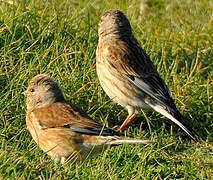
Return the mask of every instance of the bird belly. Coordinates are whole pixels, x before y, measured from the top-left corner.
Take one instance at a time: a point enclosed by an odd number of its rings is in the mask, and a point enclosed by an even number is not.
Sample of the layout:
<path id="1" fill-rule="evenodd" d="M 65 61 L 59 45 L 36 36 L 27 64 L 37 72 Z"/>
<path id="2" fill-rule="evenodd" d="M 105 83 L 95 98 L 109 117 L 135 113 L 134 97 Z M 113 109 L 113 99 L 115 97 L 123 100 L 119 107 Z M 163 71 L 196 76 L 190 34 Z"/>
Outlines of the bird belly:
<path id="1" fill-rule="evenodd" d="M 34 140 L 42 150 L 52 157 L 51 158 L 57 161 L 60 161 L 67 158 L 71 155 L 73 155 L 80 152 L 81 150 L 77 143 L 76 143 L 72 140 L 73 134 L 73 132 L 68 129 L 64 128 L 40 128 L 33 122 L 29 122 L 28 120 L 27 125 L 29 130 Z"/>
<path id="2" fill-rule="evenodd" d="M 129 80 L 127 76 L 121 74 L 111 70 L 108 70 L 103 64 L 99 62 L 96 66 L 99 79 L 101 85 L 104 90 L 109 97 L 115 102 L 119 104 L 124 107 L 130 106 L 143 108 L 144 109 L 151 108 L 145 102 L 144 104 L 145 93 L 142 91 Z"/>

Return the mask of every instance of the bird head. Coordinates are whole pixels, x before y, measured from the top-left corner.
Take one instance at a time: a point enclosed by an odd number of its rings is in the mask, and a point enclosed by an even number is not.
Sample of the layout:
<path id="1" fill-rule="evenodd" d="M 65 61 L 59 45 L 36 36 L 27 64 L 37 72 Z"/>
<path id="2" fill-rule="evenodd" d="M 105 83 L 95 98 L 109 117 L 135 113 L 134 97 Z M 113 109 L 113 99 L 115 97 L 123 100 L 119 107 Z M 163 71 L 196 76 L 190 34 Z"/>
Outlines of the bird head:
<path id="1" fill-rule="evenodd" d="M 51 79 L 48 75 L 44 74 L 40 74 L 38 75 L 37 75 L 30 80 L 28 86 L 27 91 L 26 91 L 23 93 L 27 95 L 27 108 L 28 110 L 32 110 L 35 108 L 39 108 L 48 106 L 55 102 L 60 101 L 64 101 L 64 97 L 62 92 L 57 83 Z"/>
<path id="2" fill-rule="evenodd" d="M 122 11 L 118 10 L 108 10 L 110 11 L 106 11 L 102 16 L 99 25 L 99 29 L 98 31 L 99 37 L 102 36 L 106 36 L 114 33 L 117 34 L 121 34 L 119 35 L 126 34 L 132 34 L 132 29 L 129 21 L 125 15 L 124 15 Z"/>

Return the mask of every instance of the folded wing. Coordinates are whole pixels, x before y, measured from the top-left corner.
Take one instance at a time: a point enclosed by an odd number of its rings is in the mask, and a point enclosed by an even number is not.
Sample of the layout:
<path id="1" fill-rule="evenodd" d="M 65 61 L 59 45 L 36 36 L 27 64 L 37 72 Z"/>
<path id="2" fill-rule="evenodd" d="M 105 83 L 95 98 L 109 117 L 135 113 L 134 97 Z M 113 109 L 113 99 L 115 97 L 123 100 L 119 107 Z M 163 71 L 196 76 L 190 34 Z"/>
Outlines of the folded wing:
<path id="1" fill-rule="evenodd" d="M 52 128 L 63 127 L 68 128 L 72 131 L 84 134 L 91 135 L 97 135 L 108 136 L 119 135 L 119 133 L 109 128 L 107 128 L 91 119 L 88 115 L 79 108 L 75 106 L 65 102 L 57 102 L 48 107 L 40 108 L 33 111 L 33 113 L 35 117 L 38 121 L 41 127 L 44 128 Z"/>

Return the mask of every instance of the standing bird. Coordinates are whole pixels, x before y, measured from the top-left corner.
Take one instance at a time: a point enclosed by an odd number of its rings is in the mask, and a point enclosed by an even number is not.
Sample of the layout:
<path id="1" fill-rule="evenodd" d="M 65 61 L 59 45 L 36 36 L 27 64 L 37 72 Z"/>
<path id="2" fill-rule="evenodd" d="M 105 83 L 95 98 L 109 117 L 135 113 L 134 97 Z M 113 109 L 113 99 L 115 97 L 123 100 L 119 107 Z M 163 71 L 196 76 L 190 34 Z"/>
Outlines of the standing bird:
<path id="1" fill-rule="evenodd" d="M 40 147 L 44 151 L 55 160 L 64 163 L 67 158 L 74 154 L 78 154 L 84 159 L 91 152 L 96 153 L 102 150 L 105 145 L 115 146 L 115 145 L 139 143 L 146 144 L 152 141 L 140 140 L 122 137 L 119 133 L 96 122 L 87 115 L 84 111 L 73 105 L 65 101 L 63 94 L 57 83 L 48 76 L 44 74 L 39 74 L 30 81 L 26 92 L 27 96 L 27 109 L 26 124 L 34 140 Z"/>
<path id="2" fill-rule="evenodd" d="M 183 129 L 193 140 L 198 141 L 200 138 L 191 128 L 182 121 L 183 117 L 177 109 L 170 92 L 168 88 L 158 73 L 150 58 L 142 48 L 134 36 L 132 30 L 130 23 L 126 16 L 120 10 L 109 10 L 102 15 L 98 32 L 99 40 L 96 52 L 96 67 L 98 76 L 100 83 L 107 95 L 117 103 L 126 108 L 128 112 L 128 116 L 121 126 L 119 131 L 123 131 L 128 124 L 133 120 L 138 113 L 137 109 L 141 108 L 146 109 L 153 109 L 166 117 Z"/>

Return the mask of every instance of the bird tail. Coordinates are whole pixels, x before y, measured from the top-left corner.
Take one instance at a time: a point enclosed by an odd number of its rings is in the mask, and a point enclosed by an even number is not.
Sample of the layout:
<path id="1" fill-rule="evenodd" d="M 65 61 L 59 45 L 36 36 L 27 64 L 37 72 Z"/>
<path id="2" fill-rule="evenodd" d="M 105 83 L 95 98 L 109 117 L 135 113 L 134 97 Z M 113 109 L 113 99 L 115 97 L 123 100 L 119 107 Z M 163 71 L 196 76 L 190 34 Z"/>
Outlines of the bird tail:
<path id="1" fill-rule="evenodd" d="M 184 123 L 184 122 L 180 120 L 183 119 L 181 114 L 177 109 L 176 111 L 172 110 L 171 111 L 171 112 L 168 111 L 161 106 L 159 105 L 151 105 L 149 104 L 153 109 L 163 115 L 167 118 L 173 122 L 185 131 L 194 141 L 198 142 L 200 140 L 200 136 L 188 125 Z"/>
<path id="2" fill-rule="evenodd" d="M 115 139 L 107 142 L 106 144 L 113 145 L 117 146 L 115 145 L 128 144 L 149 144 L 153 142 L 154 141 L 148 140 L 140 140 L 136 139 L 126 138 L 119 137 L 118 139 Z"/>

